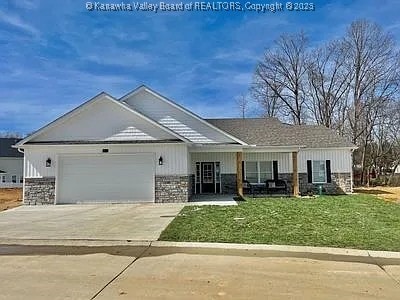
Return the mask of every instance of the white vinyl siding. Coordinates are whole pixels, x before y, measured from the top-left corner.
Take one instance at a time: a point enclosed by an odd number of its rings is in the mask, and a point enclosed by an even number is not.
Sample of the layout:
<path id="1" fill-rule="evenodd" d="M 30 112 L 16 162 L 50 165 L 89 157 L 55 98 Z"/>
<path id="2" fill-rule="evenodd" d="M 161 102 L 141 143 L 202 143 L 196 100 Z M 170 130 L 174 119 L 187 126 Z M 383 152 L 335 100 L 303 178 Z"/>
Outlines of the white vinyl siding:
<path id="1" fill-rule="evenodd" d="M 56 176 L 57 162 L 57 158 L 65 154 L 100 154 L 104 148 L 109 149 L 109 152 L 101 155 L 140 153 L 153 153 L 156 159 L 155 175 L 187 175 L 187 146 L 184 144 L 155 144 L 153 145 L 85 145 L 45 146 L 31 146 L 25 148 L 25 178 L 31 178 L 52 177 Z M 51 167 L 45 167 L 47 158 L 51 158 L 52 162 Z M 158 165 L 158 160 L 161 155 L 163 158 L 163 165 Z"/>
<path id="2" fill-rule="evenodd" d="M 315 160 L 313 161 L 312 162 L 312 177 L 313 183 L 326 183 L 327 180 L 326 175 L 326 161 L 323 161 Z"/>
<path id="3" fill-rule="evenodd" d="M 232 143 L 234 141 L 216 129 L 208 125 L 186 112 L 185 112 L 171 104 L 144 90 L 123 100 L 129 105 L 136 110 L 169 128 L 177 132 L 181 135 L 194 142 L 205 143 L 223 143 L 221 142 Z"/>
<path id="4" fill-rule="evenodd" d="M 299 173 L 307 173 L 307 160 L 318 161 L 316 160 L 322 161 L 331 160 L 331 173 L 352 173 L 352 157 L 350 149 L 301 149 L 298 154 L 298 167 Z"/>
<path id="5" fill-rule="evenodd" d="M 12 181 L 12 175 L 16 175 L 17 177 L 17 182 L 15 183 L 19 184 L 18 179 L 19 177 L 23 175 L 23 164 L 24 158 L 22 157 L 17 157 L 19 158 L 13 157 L 1 157 L 0 160 L 0 170 L 1 170 L 6 173 L 1 173 L 0 175 L 5 175 L 5 183 L 11 183 Z"/>
<path id="6" fill-rule="evenodd" d="M 248 153 L 244 152 L 243 157 L 244 161 L 277 161 L 278 163 L 278 172 L 281 173 L 291 173 L 292 171 L 291 158 L 291 153 L 284 153 L 264 152 L 260 152 Z"/>
<path id="7" fill-rule="evenodd" d="M 195 174 L 196 166 L 196 162 L 220 162 L 221 174 L 236 174 L 236 153 L 232 152 L 212 152 L 208 153 L 204 152 L 190 152 L 191 162 L 191 174 Z"/>
<path id="8" fill-rule="evenodd" d="M 68 117 L 60 123 L 35 137 L 32 141 L 56 141 L 97 140 L 149 140 L 178 139 L 175 136 L 163 130 L 157 126 L 144 119 L 125 108 L 104 98 L 97 100 L 85 107 L 75 115 Z"/>

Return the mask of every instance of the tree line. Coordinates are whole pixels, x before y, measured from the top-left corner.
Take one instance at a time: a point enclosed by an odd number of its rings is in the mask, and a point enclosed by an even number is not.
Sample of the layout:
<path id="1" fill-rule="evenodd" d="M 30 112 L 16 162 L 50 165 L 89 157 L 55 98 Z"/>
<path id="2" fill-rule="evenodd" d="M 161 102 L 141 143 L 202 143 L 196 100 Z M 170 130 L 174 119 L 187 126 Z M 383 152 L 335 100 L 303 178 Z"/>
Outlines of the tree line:
<path id="1" fill-rule="evenodd" d="M 392 178 L 394 170 L 400 163 L 400 53 L 394 37 L 377 24 L 366 20 L 357 20 L 350 24 L 343 36 L 313 48 L 304 32 L 281 35 L 265 52 L 262 58 L 257 64 L 250 89 L 250 95 L 257 105 L 258 109 L 264 117 L 277 117 L 282 121 L 293 124 L 316 124 L 325 126 L 334 130 L 358 146 L 353 155 L 353 165 L 360 184 L 368 184 L 372 173 L 376 173 L 378 177 L 392 173 Z M 245 113 L 250 101 L 248 97 L 241 95 L 237 100 L 241 115 L 245 118 Z"/>

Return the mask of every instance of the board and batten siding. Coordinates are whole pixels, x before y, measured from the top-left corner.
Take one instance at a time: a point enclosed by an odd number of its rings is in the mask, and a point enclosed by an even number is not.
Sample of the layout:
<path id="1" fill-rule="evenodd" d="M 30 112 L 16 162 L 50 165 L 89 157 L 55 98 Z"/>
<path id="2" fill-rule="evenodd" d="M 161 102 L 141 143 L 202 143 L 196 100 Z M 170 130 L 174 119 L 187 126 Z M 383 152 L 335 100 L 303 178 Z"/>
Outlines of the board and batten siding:
<path id="1" fill-rule="evenodd" d="M 236 174 L 236 153 L 234 152 L 194 152 L 190 153 L 191 157 L 191 174 L 195 174 L 195 166 L 196 162 L 221 162 L 220 168 L 221 166 L 221 174 Z"/>
<path id="2" fill-rule="evenodd" d="M 292 172 L 291 157 L 291 153 L 284 153 L 264 152 L 260 152 L 248 153 L 244 152 L 243 157 L 244 161 L 278 161 L 278 169 L 279 173 L 288 173 Z"/>
<path id="3" fill-rule="evenodd" d="M 236 174 L 236 152 L 197 152 L 199 153 L 193 152 L 191 155 L 191 173 L 194 174 L 195 166 L 195 162 L 217 162 L 217 161 L 221 163 L 221 174 Z M 291 172 L 291 167 L 290 163 L 291 155 L 290 153 L 282 153 L 260 152 L 249 153 L 243 152 L 243 161 L 271 161 L 278 160 L 279 172 L 282 173 L 286 173 Z"/>
<path id="4" fill-rule="evenodd" d="M 98 155 L 105 155 L 137 153 L 154 153 L 155 171 L 156 175 L 187 175 L 187 167 L 188 163 L 187 158 L 187 146 L 184 144 L 160 144 L 156 145 L 95 145 L 67 146 L 29 146 L 25 148 L 25 162 L 24 173 L 26 178 L 33 178 L 52 177 L 56 176 L 57 164 L 57 157 L 64 155 L 73 155 L 71 154 L 81 155 L 91 154 Z M 49 157 L 52 161 L 51 167 L 46 167 L 46 161 Z M 158 165 L 158 160 L 161 155 L 163 159 L 163 165 Z M 109 149 L 109 153 L 102 153 L 103 148 Z"/>
<path id="5" fill-rule="evenodd" d="M 298 154 L 298 173 L 307 173 L 307 160 L 331 160 L 331 169 L 332 173 L 350 173 L 352 169 L 352 157 L 350 149 L 301 149 Z M 191 168 L 190 172 L 194 175 L 195 165 L 196 162 L 213 162 L 217 161 L 221 162 L 221 174 L 232 174 L 236 173 L 236 154 L 233 152 L 200 152 L 198 153 L 194 152 L 190 154 Z M 243 152 L 243 161 L 278 161 L 279 173 L 292 173 L 292 158 L 291 153 L 257 152 Z"/>
<path id="6" fill-rule="evenodd" d="M 352 154 L 350 149 L 301 149 L 298 154 L 298 167 L 299 173 L 307 173 L 307 160 L 331 160 L 331 173 L 352 173 Z"/>

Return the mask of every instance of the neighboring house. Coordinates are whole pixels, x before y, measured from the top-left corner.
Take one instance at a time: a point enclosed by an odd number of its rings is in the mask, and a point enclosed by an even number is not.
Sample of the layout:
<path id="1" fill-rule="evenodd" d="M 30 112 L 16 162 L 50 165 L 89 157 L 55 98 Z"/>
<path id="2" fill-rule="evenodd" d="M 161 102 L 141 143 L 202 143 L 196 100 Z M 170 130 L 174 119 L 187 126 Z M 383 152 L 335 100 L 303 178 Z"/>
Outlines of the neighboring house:
<path id="1" fill-rule="evenodd" d="M 400 174 L 400 165 L 398 166 L 397 167 L 395 171 L 395 174 Z"/>
<path id="2" fill-rule="evenodd" d="M 25 152 L 25 178 L 24 203 L 54 203 L 58 204 L 88 202 L 187 202 L 193 194 L 211 193 L 242 194 L 242 180 L 246 179 L 253 183 L 263 183 L 268 178 L 284 179 L 288 184 L 291 193 L 297 195 L 322 185 L 325 191 L 331 193 L 352 192 L 352 150 L 356 147 L 332 131 L 320 126 L 295 126 L 280 123 L 277 119 L 215 119 L 205 120 L 147 87 L 141 86 L 118 100 L 103 92 L 95 97 L 19 142 L 16 146 Z"/>
<path id="3" fill-rule="evenodd" d="M 15 148 L 11 147 L 21 140 L 20 139 L 12 138 L 0 138 L 0 188 L 17 187 L 22 187 L 23 183 L 23 167 L 24 155 Z"/>

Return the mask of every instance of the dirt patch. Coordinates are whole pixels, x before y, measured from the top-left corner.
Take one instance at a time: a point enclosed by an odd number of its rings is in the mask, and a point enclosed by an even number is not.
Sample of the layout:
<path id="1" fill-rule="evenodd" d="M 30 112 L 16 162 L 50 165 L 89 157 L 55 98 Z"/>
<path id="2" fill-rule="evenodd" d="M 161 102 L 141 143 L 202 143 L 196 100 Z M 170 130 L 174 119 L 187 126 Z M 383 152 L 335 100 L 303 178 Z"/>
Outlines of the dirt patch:
<path id="1" fill-rule="evenodd" d="M 22 204 L 22 188 L 0 188 L 0 211 L 6 210 L 11 208 L 16 207 Z"/>
<path id="2" fill-rule="evenodd" d="M 366 188 L 367 187 L 353 189 L 355 190 L 353 191 L 357 193 L 372 194 L 378 196 L 378 197 L 388 201 L 395 202 L 400 204 L 400 187 L 388 187 L 376 186 L 378 187 L 374 187 Z"/>

